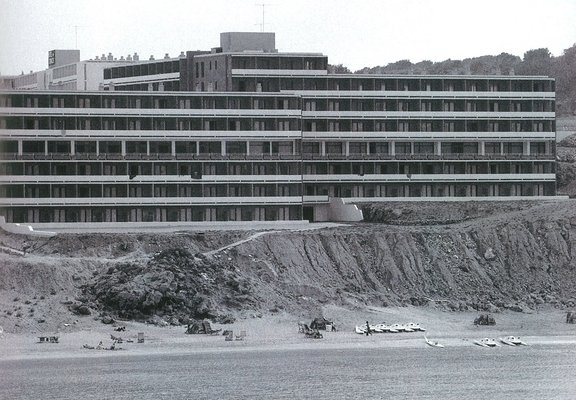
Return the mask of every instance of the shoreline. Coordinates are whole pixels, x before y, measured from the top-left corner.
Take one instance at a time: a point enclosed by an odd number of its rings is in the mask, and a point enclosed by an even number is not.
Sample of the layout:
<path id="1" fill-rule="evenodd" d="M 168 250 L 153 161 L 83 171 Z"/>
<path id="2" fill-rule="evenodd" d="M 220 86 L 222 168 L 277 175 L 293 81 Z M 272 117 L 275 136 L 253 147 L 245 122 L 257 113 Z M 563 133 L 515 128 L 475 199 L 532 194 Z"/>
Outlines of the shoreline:
<path id="1" fill-rule="evenodd" d="M 161 327 L 144 323 L 119 321 L 116 326 L 126 326 L 126 331 L 117 333 L 112 325 L 104 325 L 88 317 L 80 320 L 76 326 L 68 326 L 56 333 L 38 332 L 15 334 L 6 332 L 0 336 L 0 361 L 33 360 L 60 358 L 87 358 L 98 357 L 179 355 L 209 353 L 264 351 L 300 351 L 388 348 L 426 348 L 432 351 L 445 351 L 453 347 L 468 347 L 490 351 L 495 349 L 483 349 L 473 344 L 473 340 L 489 337 L 496 339 L 510 335 L 519 336 L 530 345 L 543 346 L 576 346 L 576 325 L 566 323 L 562 318 L 565 312 L 557 309 L 538 310 L 532 313 L 505 312 L 493 314 L 498 324 L 491 326 L 475 326 L 472 322 L 479 312 L 449 312 L 428 307 L 422 308 L 411 307 L 371 308 L 361 311 L 352 311 L 332 306 L 326 306 L 323 314 L 336 322 L 337 332 L 322 332 L 324 339 L 310 339 L 298 332 L 297 317 L 284 314 L 242 319 L 227 325 L 212 324 L 214 328 L 232 330 L 237 334 L 244 329 L 248 334 L 244 340 L 226 341 L 224 335 L 184 334 L 186 326 L 171 326 Z M 354 321 L 359 325 L 367 320 L 376 323 L 384 321 L 402 323 L 415 322 L 426 328 L 426 332 L 400 333 L 376 333 L 370 336 L 360 335 L 354 332 Z M 124 342 L 116 345 L 120 351 L 82 349 L 84 344 L 96 347 L 100 340 L 106 348 L 113 343 L 111 336 L 122 337 Z M 445 344 L 445 349 L 431 349 L 424 341 L 424 335 Z M 38 336 L 54 336 L 59 336 L 59 343 L 38 343 Z M 145 343 L 137 343 L 138 332 L 144 332 Z M 134 341 L 128 344 L 127 339 Z"/>

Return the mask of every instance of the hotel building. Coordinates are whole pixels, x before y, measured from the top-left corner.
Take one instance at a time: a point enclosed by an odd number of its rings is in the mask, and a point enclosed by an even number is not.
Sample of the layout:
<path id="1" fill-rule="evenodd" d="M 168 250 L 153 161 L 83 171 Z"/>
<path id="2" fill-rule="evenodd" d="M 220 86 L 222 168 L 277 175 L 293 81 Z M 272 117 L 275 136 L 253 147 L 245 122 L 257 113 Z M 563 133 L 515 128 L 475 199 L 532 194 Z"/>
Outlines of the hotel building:
<path id="1" fill-rule="evenodd" d="M 226 33 L 221 35 L 221 46 L 210 51 L 190 52 L 176 60 L 160 60 L 106 68 L 99 86 L 105 90 L 83 91 L 39 90 L 31 91 L 3 90 L 0 95 L 0 213 L 9 222 L 43 223 L 240 221 L 309 220 L 357 220 L 362 217 L 352 204 L 393 200 L 492 199 L 530 199 L 555 197 L 555 80 L 538 76 L 449 76 L 329 74 L 327 56 L 315 53 L 279 53 L 274 47 L 274 33 Z"/>

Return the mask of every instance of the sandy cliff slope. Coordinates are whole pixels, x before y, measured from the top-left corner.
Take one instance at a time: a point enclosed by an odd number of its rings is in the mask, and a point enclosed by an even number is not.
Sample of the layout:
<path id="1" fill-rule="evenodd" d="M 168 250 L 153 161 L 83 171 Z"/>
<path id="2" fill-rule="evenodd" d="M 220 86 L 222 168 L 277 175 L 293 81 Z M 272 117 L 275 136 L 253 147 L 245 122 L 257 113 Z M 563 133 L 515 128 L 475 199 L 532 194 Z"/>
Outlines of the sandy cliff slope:
<path id="1" fill-rule="evenodd" d="M 0 327 L 15 332 L 33 329 L 49 329 L 74 320 L 76 315 L 89 315 L 99 319 L 104 315 L 130 319 L 163 321 L 176 324 L 192 319 L 208 318 L 221 323 L 256 314 L 285 313 L 308 316 L 328 304 L 354 310 L 369 306 L 437 304 L 450 309 L 495 311 L 499 309 L 526 310 L 546 302 L 562 309 L 572 307 L 576 299 L 576 201 L 565 201 L 504 203 L 500 202 L 384 204 L 365 206 L 368 222 L 337 228 L 298 232 L 269 232 L 222 251 L 212 251 L 251 237 L 255 232 L 222 232 L 159 234 L 61 234 L 53 238 L 31 238 L 0 233 Z"/>

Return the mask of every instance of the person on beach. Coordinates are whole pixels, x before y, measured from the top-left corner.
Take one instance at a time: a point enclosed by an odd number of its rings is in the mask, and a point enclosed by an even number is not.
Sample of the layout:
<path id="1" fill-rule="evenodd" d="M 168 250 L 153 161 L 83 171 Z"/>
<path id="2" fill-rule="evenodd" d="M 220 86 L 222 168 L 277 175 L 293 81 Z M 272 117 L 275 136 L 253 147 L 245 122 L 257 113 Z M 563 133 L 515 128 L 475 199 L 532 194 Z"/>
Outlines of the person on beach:
<path id="1" fill-rule="evenodd" d="M 368 321 L 366 321 L 366 328 L 365 332 L 366 336 L 371 335 L 372 335 L 372 330 L 371 332 L 370 326 Z"/>

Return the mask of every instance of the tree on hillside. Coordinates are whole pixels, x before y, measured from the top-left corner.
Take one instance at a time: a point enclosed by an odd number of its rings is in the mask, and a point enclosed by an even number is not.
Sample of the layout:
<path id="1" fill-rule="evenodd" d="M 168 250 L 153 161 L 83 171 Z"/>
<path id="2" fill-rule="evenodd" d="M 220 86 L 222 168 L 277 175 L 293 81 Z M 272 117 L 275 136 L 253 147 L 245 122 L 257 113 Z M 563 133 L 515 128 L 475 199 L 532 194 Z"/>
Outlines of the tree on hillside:
<path id="1" fill-rule="evenodd" d="M 347 67 L 342 65 L 343 64 L 334 65 L 328 64 L 328 68 L 327 69 L 329 74 L 350 74 L 351 72 Z"/>
<path id="2" fill-rule="evenodd" d="M 529 50 L 524 55 L 523 62 L 516 67 L 516 75 L 540 75 L 549 76 L 551 71 L 553 60 L 550 51 L 546 48 L 541 48 L 539 49 Z"/>
<path id="3" fill-rule="evenodd" d="M 461 75 L 465 73 L 463 66 L 463 62 L 460 60 L 453 60 L 449 59 L 447 60 L 435 63 L 430 67 L 428 73 L 434 74 L 445 75 Z"/>
<path id="4" fill-rule="evenodd" d="M 557 104 L 557 110 L 559 114 L 565 114 L 576 113 L 576 44 L 565 50 L 563 54 L 555 59 L 551 72 L 551 74 L 556 80 Z"/>

